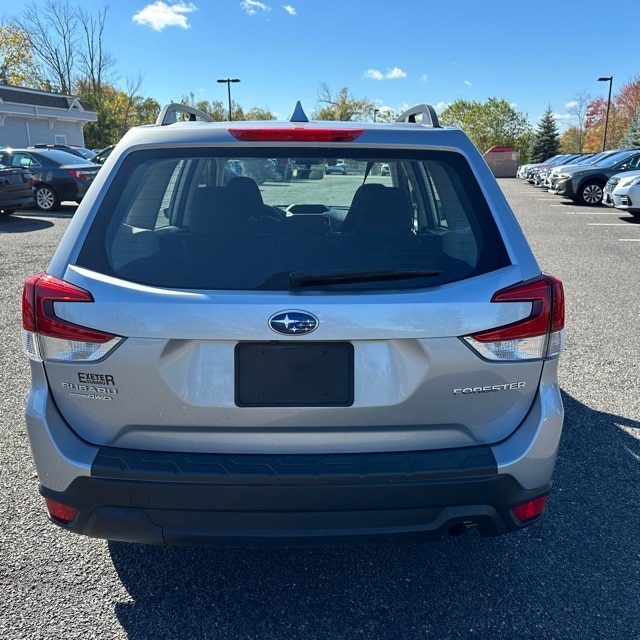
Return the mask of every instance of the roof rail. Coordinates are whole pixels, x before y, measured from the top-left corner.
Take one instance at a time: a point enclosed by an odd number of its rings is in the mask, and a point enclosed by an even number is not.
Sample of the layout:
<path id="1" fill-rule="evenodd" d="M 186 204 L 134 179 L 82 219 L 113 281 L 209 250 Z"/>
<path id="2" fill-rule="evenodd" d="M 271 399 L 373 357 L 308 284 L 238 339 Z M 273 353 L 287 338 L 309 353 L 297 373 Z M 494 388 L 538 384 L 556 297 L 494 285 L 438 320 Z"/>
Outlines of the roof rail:
<path id="1" fill-rule="evenodd" d="M 177 122 L 177 114 L 181 113 L 189 115 L 189 121 L 199 121 L 214 122 L 214 119 L 208 114 L 191 106 L 178 103 L 171 103 L 164 106 L 161 110 L 156 120 L 155 125 L 158 126 L 163 126 L 175 123 Z"/>
<path id="2" fill-rule="evenodd" d="M 435 128 L 440 128 L 438 117 L 434 108 L 428 104 L 420 104 L 410 108 L 402 113 L 396 118 L 395 122 L 404 122 L 415 123 L 417 115 L 423 115 L 423 124 L 429 124 Z M 428 120 L 425 123 L 425 115 Z"/>

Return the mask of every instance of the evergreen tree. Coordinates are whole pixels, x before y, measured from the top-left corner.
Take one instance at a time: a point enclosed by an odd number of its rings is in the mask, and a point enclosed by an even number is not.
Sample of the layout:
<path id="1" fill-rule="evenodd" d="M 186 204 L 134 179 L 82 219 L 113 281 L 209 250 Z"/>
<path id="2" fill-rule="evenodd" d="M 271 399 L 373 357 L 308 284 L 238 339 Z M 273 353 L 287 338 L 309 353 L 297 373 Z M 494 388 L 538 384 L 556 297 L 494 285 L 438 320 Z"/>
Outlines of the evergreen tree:
<path id="1" fill-rule="evenodd" d="M 560 147 L 560 137 L 551 107 L 549 106 L 538 124 L 537 130 L 535 131 L 531 149 L 531 162 L 535 163 L 543 161 L 553 156 L 557 155 Z"/>
<path id="2" fill-rule="evenodd" d="M 620 145 L 624 148 L 640 148 L 640 112 L 636 117 L 631 123 L 627 131 L 621 140 Z"/>

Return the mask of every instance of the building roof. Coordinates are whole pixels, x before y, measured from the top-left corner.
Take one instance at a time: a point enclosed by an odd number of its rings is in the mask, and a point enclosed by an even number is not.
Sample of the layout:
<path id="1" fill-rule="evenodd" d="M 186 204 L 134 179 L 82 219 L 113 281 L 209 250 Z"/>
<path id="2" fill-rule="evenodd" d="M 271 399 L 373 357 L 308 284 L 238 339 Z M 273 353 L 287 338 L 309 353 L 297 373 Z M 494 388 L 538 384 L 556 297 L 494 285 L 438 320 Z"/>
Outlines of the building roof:
<path id="1" fill-rule="evenodd" d="M 87 121 L 95 121 L 98 115 L 85 103 L 75 96 L 49 92 L 15 86 L 0 84 L 0 112 L 10 113 L 14 115 L 26 115 L 34 108 L 37 116 L 48 117 L 61 117 Z M 42 109 L 42 113 L 38 113 L 38 109 Z"/>

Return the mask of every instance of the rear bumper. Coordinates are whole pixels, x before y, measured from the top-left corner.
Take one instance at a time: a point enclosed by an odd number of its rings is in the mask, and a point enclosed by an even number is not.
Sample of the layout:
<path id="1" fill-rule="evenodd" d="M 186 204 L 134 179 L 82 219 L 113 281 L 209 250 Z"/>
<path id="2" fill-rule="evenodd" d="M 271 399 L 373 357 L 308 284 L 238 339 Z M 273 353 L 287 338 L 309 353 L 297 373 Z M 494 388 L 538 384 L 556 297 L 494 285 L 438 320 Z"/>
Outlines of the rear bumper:
<path id="1" fill-rule="evenodd" d="M 563 408 L 557 381 L 557 359 L 545 363 L 536 398 L 526 418 L 507 439 L 495 444 L 444 450 L 373 453 L 294 454 L 231 454 L 158 452 L 94 446 L 79 438 L 61 417 L 48 391 L 41 366 L 32 363 L 33 383 L 27 405 L 27 428 L 43 496 L 79 511 L 74 520 L 63 527 L 79 534 L 116 540 L 164 544 L 202 544 L 222 546 L 353 544 L 363 541 L 412 541 L 438 538 L 459 523 L 476 525 L 483 535 L 497 535 L 525 527 L 513 518 L 511 508 L 549 493 L 562 428 Z"/>
<path id="2" fill-rule="evenodd" d="M 34 205 L 34 200 L 32 191 L 30 190 L 27 192 L 18 194 L 12 194 L 12 198 L 0 198 L 0 210 L 16 210 L 30 207 Z"/>
<path id="3" fill-rule="evenodd" d="M 391 542 L 428 540 L 443 536 L 452 526 L 464 524 L 477 526 L 482 535 L 495 535 L 517 530 L 523 526 L 510 514 L 510 508 L 549 493 L 550 484 L 526 492 L 512 477 L 498 474 L 491 447 L 474 447 L 466 450 L 354 455 L 241 455 L 183 454 L 100 449 L 90 477 L 77 478 L 64 493 L 41 488 L 43 496 L 80 510 L 74 521 L 64 527 L 81 534 L 101 538 L 168 545 L 195 544 L 226 546 L 352 544 L 374 540 Z"/>

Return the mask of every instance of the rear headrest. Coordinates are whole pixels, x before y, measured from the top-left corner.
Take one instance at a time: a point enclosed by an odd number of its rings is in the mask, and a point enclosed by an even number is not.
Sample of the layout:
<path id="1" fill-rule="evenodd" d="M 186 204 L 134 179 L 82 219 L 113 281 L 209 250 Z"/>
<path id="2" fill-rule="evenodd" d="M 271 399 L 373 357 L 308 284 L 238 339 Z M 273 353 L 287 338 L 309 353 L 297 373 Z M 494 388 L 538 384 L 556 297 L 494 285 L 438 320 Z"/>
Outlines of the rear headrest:
<path id="1" fill-rule="evenodd" d="M 237 201 L 257 207 L 264 204 L 257 182 L 254 179 L 247 176 L 240 176 L 230 179 L 228 185 L 228 189 L 239 199 Z"/>
<path id="2" fill-rule="evenodd" d="M 204 235 L 209 236 L 222 235 L 239 231 L 244 223 L 234 196 L 227 187 L 200 187 L 195 192 L 192 199 L 190 224 L 192 232 L 197 235 Z"/>
<path id="3" fill-rule="evenodd" d="M 396 187 L 390 187 L 377 183 L 361 185 L 354 195 L 351 206 L 342 226 L 342 231 L 356 235 L 383 235 L 400 236 L 413 234 L 413 208 L 409 197 L 406 192 Z"/>

